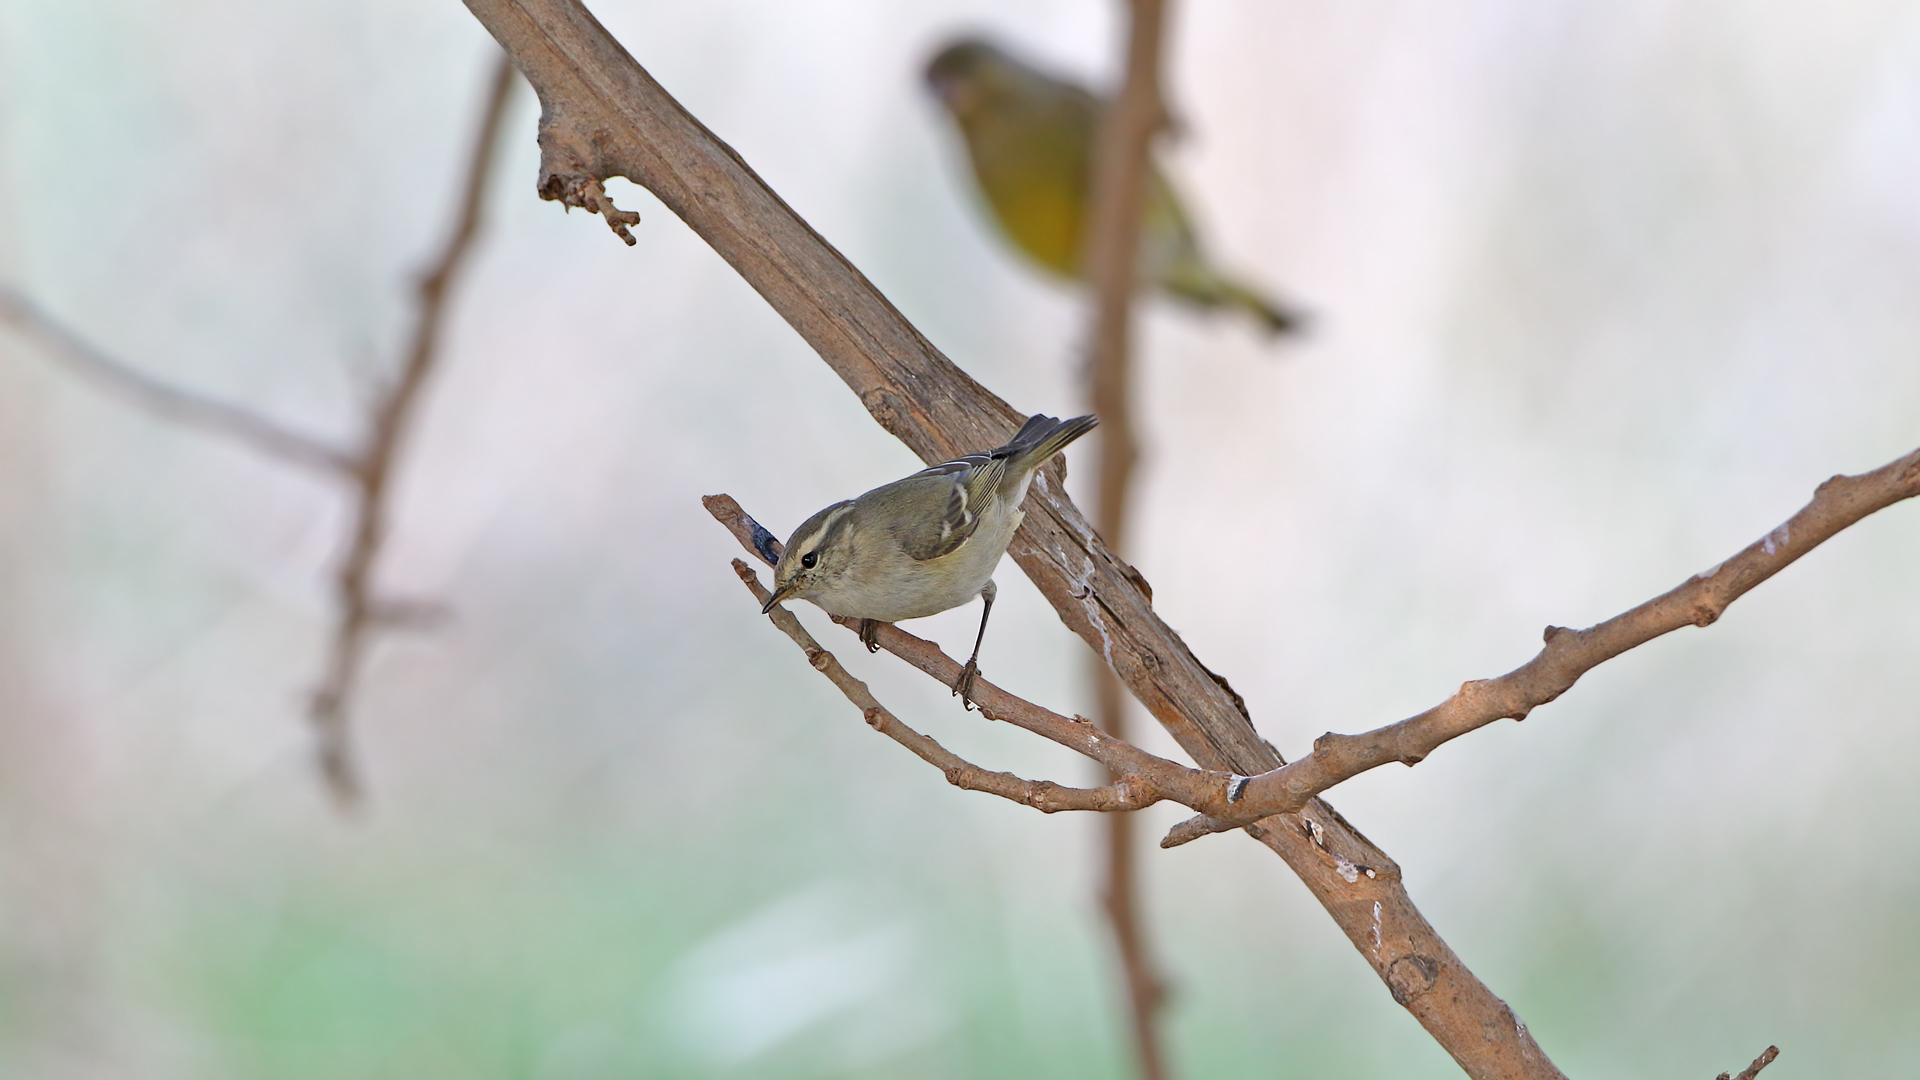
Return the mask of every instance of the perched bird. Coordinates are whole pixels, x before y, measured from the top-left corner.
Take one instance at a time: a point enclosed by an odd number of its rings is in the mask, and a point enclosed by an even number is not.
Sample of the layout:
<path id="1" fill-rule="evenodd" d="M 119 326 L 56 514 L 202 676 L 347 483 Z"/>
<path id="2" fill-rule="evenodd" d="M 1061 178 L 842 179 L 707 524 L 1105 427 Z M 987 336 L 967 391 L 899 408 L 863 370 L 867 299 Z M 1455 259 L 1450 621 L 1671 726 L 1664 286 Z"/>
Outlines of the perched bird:
<path id="1" fill-rule="evenodd" d="M 996 221 L 1016 247 L 1055 275 L 1084 281 L 1083 232 L 1090 195 L 1094 148 L 1106 103 L 1083 87 L 1040 70 L 987 41 L 969 38 L 948 45 L 931 60 L 925 72 L 928 84 L 960 129 L 977 182 Z M 1191 221 L 1166 178 L 1156 166 L 1151 173 L 1141 240 L 1140 275 L 1171 295 L 1205 308 L 1234 307 L 1252 316 L 1272 335 L 1301 329 L 1304 315 L 1219 272 L 1203 253 Z"/>
<path id="2" fill-rule="evenodd" d="M 1064 421 L 1034 414 L 1007 445 L 934 466 L 819 511 L 795 529 L 775 567 L 775 587 L 762 613 L 790 597 L 808 599 L 832 615 L 862 619 L 861 640 L 874 651 L 875 624 L 929 616 L 981 597 L 985 605 L 973 652 L 953 688 L 969 709 L 980 646 L 997 589 L 991 578 L 1023 517 L 1020 507 L 1035 471 L 1099 422 L 1091 414 Z"/>

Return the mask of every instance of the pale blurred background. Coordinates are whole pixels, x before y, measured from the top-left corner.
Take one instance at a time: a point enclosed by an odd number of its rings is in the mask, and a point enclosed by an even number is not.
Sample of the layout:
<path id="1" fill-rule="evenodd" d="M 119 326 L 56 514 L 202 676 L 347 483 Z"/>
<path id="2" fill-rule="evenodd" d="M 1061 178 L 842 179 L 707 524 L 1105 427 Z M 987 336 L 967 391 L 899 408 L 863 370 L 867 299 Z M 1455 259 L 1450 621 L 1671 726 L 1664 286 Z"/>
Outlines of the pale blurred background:
<path id="1" fill-rule="evenodd" d="M 772 311 L 650 195 L 614 185 L 644 220 L 629 250 L 594 219 L 536 200 L 535 104 L 522 87 L 485 237 L 401 476 L 388 589 L 452 606 L 449 626 L 377 646 L 357 711 L 372 800 L 363 821 L 337 817 L 314 779 L 302 709 L 320 666 L 344 505 L 326 483 L 127 409 L 0 334 L 0 1076 L 27 1078 L 1125 1077 L 1107 939 L 1091 898 L 1095 825 L 960 792 L 868 728 L 761 617 L 726 566 L 738 550 L 697 501 L 726 490 L 774 529 L 915 466 Z M 1177 6 L 1167 80 L 1186 133 L 1168 155 L 1219 255 L 1317 313 L 1309 341 L 1268 349 L 1245 325 L 1149 304 L 1143 336 L 1145 467 L 1135 554 L 1168 621 L 1246 697 L 1262 733 L 1294 757 L 1319 733 L 1393 721 L 1530 657 L 1546 624 L 1591 624 L 1720 561 L 1786 518 L 1825 476 L 1875 467 L 1920 445 L 1920 4 L 1649 0 L 1213 2 Z M 1920 506 L 1871 517 L 1736 605 L 1716 627 L 1677 633 L 1593 672 L 1561 701 L 1335 791 L 1330 800 L 1401 863 L 1425 914 L 1573 1077 L 1709 1077 L 1780 1044 L 1769 1078 L 1902 1075 L 1920 1055 L 1920 695 Z M 0 4 L 0 272 L 117 356 L 174 381 L 345 439 L 369 387 L 391 368 L 410 314 L 407 285 L 444 235 L 493 45 L 454 1 L 6 0 Z M 986 231 L 919 66 L 950 33 L 983 29 L 1060 69 L 1107 80 L 1116 36 L 1111 0 L 597 2 L 593 10 L 642 62 L 962 366 L 1023 410 L 1076 411 L 1077 298 L 1035 278 Z M 1170 1050 L 1184 1077 L 1458 1076 L 1276 858 L 1239 836 L 1145 855 L 1151 925 L 1174 987 Z M 807 610 L 802 617 L 902 716 L 988 766 L 1085 782 L 1088 765 L 982 720 Z M 983 666 L 1007 687 L 1064 710 L 1085 709 L 1084 651 L 1009 563 Z M 919 624 L 964 649 L 977 608 Z"/>

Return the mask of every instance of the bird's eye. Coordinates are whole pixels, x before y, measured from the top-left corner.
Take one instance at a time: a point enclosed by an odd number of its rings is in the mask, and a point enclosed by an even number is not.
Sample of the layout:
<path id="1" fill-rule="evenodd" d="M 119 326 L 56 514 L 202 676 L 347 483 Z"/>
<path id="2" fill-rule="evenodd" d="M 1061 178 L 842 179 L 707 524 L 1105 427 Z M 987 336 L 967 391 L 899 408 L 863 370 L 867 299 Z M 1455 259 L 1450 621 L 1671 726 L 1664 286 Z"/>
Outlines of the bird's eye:
<path id="1" fill-rule="evenodd" d="M 817 562 L 818 552 L 808 552 L 801 558 L 800 563 L 803 569 L 813 569 Z"/>

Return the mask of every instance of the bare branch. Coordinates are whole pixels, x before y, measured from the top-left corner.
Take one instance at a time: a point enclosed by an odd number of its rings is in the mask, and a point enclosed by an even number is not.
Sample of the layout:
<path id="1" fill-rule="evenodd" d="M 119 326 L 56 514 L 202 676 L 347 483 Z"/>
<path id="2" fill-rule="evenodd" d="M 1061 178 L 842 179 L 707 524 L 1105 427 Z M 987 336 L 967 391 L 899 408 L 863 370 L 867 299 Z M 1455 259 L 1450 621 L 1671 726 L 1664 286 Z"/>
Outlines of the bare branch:
<path id="1" fill-rule="evenodd" d="M 439 257 L 418 283 L 416 318 L 411 342 L 399 376 L 375 404 L 364 442 L 349 466 L 357 487 L 351 543 L 336 575 L 336 621 L 325 673 L 313 695 L 309 717 L 316 731 L 318 760 L 332 796 L 344 809 L 358 804 L 363 789 L 349 739 L 349 704 L 374 630 L 396 626 L 428 608 L 381 600 L 376 594 L 372 573 L 388 531 L 388 496 L 394 465 L 437 357 L 437 346 L 446 315 L 451 285 L 468 260 L 476 236 L 515 72 L 504 53 L 496 61 L 484 110 L 463 179 L 462 197 L 454 226 Z"/>
<path id="2" fill-rule="evenodd" d="M 861 712 L 869 725 L 902 745 L 924 761 L 941 770 L 948 782 L 963 789 L 985 792 L 1050 813 L 1068 810 L 1110 811 L 1136 809 L 1151 803 L 1126 777 L 1097 789 L 1070 788 L 1048 781 L 1028 781 L 1009 773 L 988 771 L 946 750 L 935 740 L 914 730 L 879 703 L 864 682 L 848 673 L 833 654 L 823 649 L 792 613 L 777 605 L 769 614 L 769 619 L 804 651 L 810 665 L 827 677 Z M 771 595 L 748 564 L 734 558 L 732 567 L 759 604 L 764 604 Z"/>
<path id="3" fill-rule="evenodd" d="M 848 384 L 877 421 L 929 462 L 1005 442 L 1023 416 L 944 358 L 840 255 L 791 210 L 743 162 L 668 95 L 576 0 L 466 0 L 469 8 L 513 57 L 542 100 L 543 177 L 628 178 L 646 187 L 733 266 Z M 1247 831 L 1286 860 L 1400 1003 L 1475 1078 L 1561 1077 L 1511 1010 L 1470 972 L 1414 907 L 1391 860 L 1333 810 L 1317 801 L 1296 817 L 1254 824 Z M 1107 549 L 1050 475 L 1043 472 L 1030 491 L 1024 522 L 1009 551 L 1067 624 L 1105 658 L 1138 699 L 1204 769 L 1243 774 L 1266 772 L 1282 763 L 1255 731 L 1237 694 L 1204 666 L 1155 612 L 1143 578 Z"/>
<path id="4" fill-rule="evenodd" d="M 1733 1080 L 1755 1080 L 1756 1076 L 1780 1054 L 1777 1046 L 1770 1046 Z M 1717 1080 L 1729 1080 L 1729 1074 L 1724 1072 L 1718 1075 Z"/>
<path id="5" fill-rule="evenodd" d="M 1227 819 L 1184 821 L 1161 842 L 1167 848 L 1271 814 L 1292 812 L 1335 784 L 1395 760 L 1412 767 L 1445 742 L 1502 718 L 1524 719 L 1533 709 L 1556 699 L 1593 667 L 1676 629 L 1713 624 L 1733 601 L 1839 532 L 1887 506 L 1920 495 L 1920 453 L 1919 449 L 1878 469 L 1854 476 L 1835 476 L 1819 486 L 1810 502 L 1791 518 L 1731 558 L 1692 577 L 1666 593 L 1583 631 L 1548 626 L 1543 650 L 1524 666 L 1494 679 L 1470 681 L 1445 702 L 1411 718 L 1359 735 L 1323 734 L 1309 756 L 1252 779 L 1242 807 Z"/>
<path id="6" fill-rule="evenodd" d="M 242 408 L 176 387 L 146 374 L 102 351 L 49 314 L 16 288 L 0 284 L 0 319 L 40 346 L 50 358 L 142 410 L 164 419 L 238 442 L 248 448 L 293 465 L 335 476 L 351 475 L 353 460 L 321 439 L 301 433 Z"/>
<path id="7" fill-rule="evenodd" d="M 1162 0 L 1126 0 L 1129 16 L 1123 84 L 1104 114 L 1098 138 L 1087 211 L 1084 262 L 1094 290 L 1086 374 L 1092 411 L 1101 417 L 1095 525 L 1113 551 L 1123 552 L 1137 450 L 1131 391 L 1132 302 L 1138 286 L 1141 236 L 1154 137 L 1167 120 L 1158 79 L 1166 4 Z M 1106 872 L 1102 899 L 1124 976 L 1129 1023 L 1143 1080 L 1163 1080 L 1170 1074 L 1160 1036 L 1159 1017 L 1166 985 L 1150 955 L 1140 912 L 1134 817 L 1114 814 L 1105 821 Z M 1095 656 L 1092 668 L 1097 723 L 1116 739 L 1128 739 L 1125 695 L 1114 671 Z"/>
<path id="8" fill-rule="evenodd" d="M 1225 812 L 1231 807 L 1230 792 L 1246 779 L 1191 768 L 1139 749 L 1079 717 L 1066 717 L 1008 692 L 980 676 L 975 681 L 974 703 L 986 719 L 1006 722 L 1075 751 L 1106 767 L 1117 781 L 1124 778 L 1138 797 L 1137 805 L 1087 807 L 1091 809 L 1135 809 L 1168 799 L 1193 807 Z M 964 666 L 934 644 L 892 624 L 878 624 L 873 639 L 881 647 L 942 684 L 951 686 Z M 729 496 L 725 494 L 703 497 L 704 506 L 750 552 L 770 565 L 777 562 L 781 546 L 773 540 L 770 550 L 762 550 L 757 539 L 769 534 Z M 862 620 L 831 616 L 835 622 L 857 633 Z"/>

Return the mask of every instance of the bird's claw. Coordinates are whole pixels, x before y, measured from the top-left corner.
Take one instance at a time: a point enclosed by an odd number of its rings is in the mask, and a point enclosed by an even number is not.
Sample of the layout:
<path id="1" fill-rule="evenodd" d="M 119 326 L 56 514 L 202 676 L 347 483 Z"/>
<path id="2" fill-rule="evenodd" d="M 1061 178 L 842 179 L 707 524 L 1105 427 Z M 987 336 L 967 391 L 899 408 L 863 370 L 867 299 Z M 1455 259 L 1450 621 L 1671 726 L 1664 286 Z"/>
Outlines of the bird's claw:
<path id="1" fill-rule="evenodd" d="M 970 711 L 974 708 L 971 695 L 976 680 L 979 674 L 977 662 L 970 658 L 952 688 L 953 695 L 962 697 L 963 710 Z"/>
<path id="2" fill-rule="evenodd" d="M 873 619 L 863 618 L 860 623 L 859 632 L 859 638 L 870 653 L 875 653 L 880 650 L 876 638 L 879 622 Z"/>

